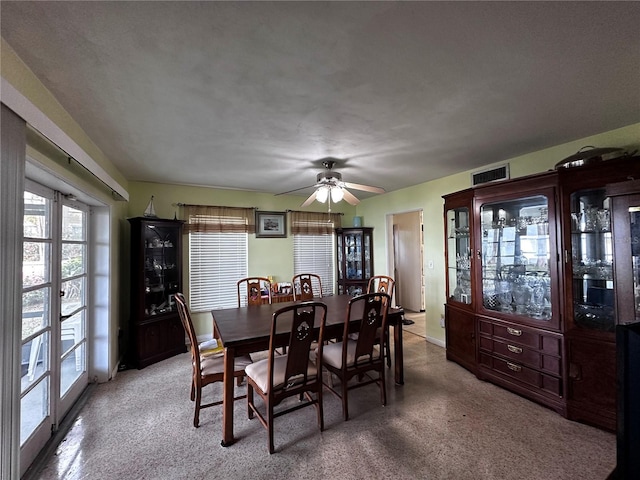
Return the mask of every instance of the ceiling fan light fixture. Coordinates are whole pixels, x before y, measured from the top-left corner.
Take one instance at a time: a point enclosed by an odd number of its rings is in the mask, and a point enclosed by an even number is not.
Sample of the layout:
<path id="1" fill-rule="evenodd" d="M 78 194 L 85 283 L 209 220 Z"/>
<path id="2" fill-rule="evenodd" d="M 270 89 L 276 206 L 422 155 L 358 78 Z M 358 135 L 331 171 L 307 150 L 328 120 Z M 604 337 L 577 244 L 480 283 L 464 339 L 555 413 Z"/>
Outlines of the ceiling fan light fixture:
<path id="1" fill-rule="evenodd" d="M 316 193 L 316 200 L 320 202 L 320 203 L 324 203 L 326 202 L 329 195 L 329 188 L 325 186 L 319 187 Z"/>
<path id="2" fill-rule="evenodd" d="M 338 186 L 335 186 L 331 188 L 331 198 L 333 203 L 337 203 L 341 201 L 344 197 L 344 193 L 342 188 Z"/>

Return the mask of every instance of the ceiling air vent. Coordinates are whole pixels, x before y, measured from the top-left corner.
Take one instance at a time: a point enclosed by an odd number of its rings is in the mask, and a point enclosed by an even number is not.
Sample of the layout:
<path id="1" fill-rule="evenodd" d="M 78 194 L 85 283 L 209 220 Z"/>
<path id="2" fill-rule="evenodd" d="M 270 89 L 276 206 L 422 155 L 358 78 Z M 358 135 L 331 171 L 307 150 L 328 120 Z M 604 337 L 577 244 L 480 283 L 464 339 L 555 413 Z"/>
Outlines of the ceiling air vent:
<path id="1" fill-rule="evenodd" d="M 471 178 L 472 184 L 473 186 L 485 183 L 497 181 L 507 179 L 509 179 L 509 165 L 505 164 L 491 169 L 472 173 Z"/>

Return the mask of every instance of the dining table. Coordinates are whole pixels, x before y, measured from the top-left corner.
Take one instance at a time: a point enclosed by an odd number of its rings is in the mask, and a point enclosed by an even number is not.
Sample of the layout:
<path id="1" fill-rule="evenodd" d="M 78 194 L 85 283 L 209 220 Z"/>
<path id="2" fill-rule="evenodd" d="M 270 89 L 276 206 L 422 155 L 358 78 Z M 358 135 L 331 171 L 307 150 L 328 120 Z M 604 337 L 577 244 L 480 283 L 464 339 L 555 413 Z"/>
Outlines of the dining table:
<path id="1" fill-rule="evenodd" d="M 224 347 L 223 412 L 223 436 L 221 444 L 224 448 L 234 443 L 233 423 L 234 393 L 234 360 L 236 356 L 264 351 L 269 349 L 270 333 L 273 314 L 278 310 L 287 306 L 304 302 L 293 301 L 274 304 L 270 304 L 212 310 L 214 335 L 221 340 Z M 333 295 L 315 299 L 327 305 L 327 310 L 324 334 L 324 340 L 341 338 L 344 332 L 344 326 L 349 302 L 353 297 L 349 295 Z M 387 324 L 393 328 L 394 356 L 394 369 L 395 383 L 400 385 L 404 384 L 403 371 L 402 323 L 404 310 L 400 308 L 390 308 L 387 317 Z M 282 344 L 276 346 L 286 346 L 289 325 L 281 324 Z M 356 326 L 357 322 L 352 321 L 352 325 Z"/>

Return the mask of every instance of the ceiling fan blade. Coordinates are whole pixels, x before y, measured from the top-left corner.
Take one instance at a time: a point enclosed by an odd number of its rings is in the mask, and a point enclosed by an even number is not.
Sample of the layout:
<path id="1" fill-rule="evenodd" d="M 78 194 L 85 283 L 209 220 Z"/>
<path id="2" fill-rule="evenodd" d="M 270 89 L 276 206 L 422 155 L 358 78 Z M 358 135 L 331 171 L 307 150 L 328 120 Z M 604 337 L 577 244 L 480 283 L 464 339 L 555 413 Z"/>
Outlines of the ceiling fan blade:
<path id="1" fill-rule="evenodd" d="M 317 190 L 313 192 L 301 206 L 301 207 L 305 207 L 308 206 L 315 201 L 317 192 Z"/>
<path id="2" fill-rule="evenodd" d="M 302 187 L 288 191 L 275 194 L 273 195 L 276 196 L 277 196 L 291 193 L 302 190 L 310 188 L 314 188 L 318 186 L 317 184 L 313 184 L 315 185 L 311 185 L 303 187 Z"/>
<path id="3" fill-rule="evenodd" d="M 344 200 L 351 205 L 355 206 L 356 205 L 360 203 L 360 201 L 351 193 L 345 188 L 342 188 L 344 196 L 343 197 Z"/>
<path id="4" fill-rule="evenodd" d="M 344 186 L 354 189 L 373 193 L 377 193 L 381 194 L 386 192 L 383 188 L 379 187 L 352 183 L 348 182 L 344 182 Z"/>

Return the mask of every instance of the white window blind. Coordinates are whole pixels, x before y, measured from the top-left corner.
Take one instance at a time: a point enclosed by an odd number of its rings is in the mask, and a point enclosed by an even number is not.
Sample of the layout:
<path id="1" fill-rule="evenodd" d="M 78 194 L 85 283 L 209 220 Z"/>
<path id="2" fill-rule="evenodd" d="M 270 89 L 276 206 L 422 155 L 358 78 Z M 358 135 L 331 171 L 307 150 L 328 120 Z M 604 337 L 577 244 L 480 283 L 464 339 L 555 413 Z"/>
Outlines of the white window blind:
<path id="1" fill-rule="evenodd" d="M 332 295 L 334 292 L 334 234 L 307 235 L 305 234 L 294 234 L 294 274 L 309 273 L 313 273 L 319 275 L 322 282 L 323 295 Z"/>
<path id="2" fill-rule="evenodd" d="M 190 308 L 195 312 L 208 311 L 213 309 L 237 307 L 237 294 L 236 281 L 247 276 L 248 268 L 248 234 L 232 232 L 193 232 L 189 234 L 190 291 L 189 289 Z"/>

